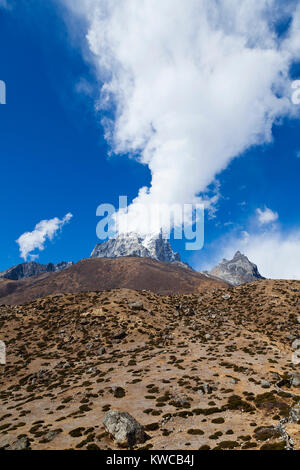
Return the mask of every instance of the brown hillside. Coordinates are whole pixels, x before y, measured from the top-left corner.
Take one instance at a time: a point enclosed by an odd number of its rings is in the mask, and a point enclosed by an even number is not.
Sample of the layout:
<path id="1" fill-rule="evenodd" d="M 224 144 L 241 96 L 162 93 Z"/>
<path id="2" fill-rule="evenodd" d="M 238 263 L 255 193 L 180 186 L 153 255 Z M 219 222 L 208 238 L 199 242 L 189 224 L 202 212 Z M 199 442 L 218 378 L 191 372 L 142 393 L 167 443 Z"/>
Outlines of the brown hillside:
<path id="1" fill-rule="evenodd" d="M 116 444 L 101 425 L 108 409 L 129 413 L 145 427 L 149 439 L 143 444 L 138 444 L 134 448 L 169 449 L 300 449 L 300 420 L 291 419 L 291 410 L 299 411 L 299 366 L 292 363 L 293 341 L 300 337 L 299 308 L 300 281 L 262 281 L 226 290 L 216 289 L 192 295 L 161 296 L 150 292 L 138 292 L 126 289 L 50 296 L 22 306 L 0 306 L 0 337 L 7 345 L 7 365 L 0 367 L 0 449 L 30 448 L 34 449 L 116 449 Z"/>
<path id="2" fill-rule="evenodd" d="M 158 262 L 147 258 L 131 258 L 103 258 L 82 260 L 68 269 L 58 273 L 47 273 L 40 276 L 19 281 L 0 280 L 0 304 L 19 304 L 52 294 L 61 293 L 72 293 L 88 291 L 96 291 L 123 288 L 138 290 L 148 290 L 158 294 L 166 295 L 173 294 L 186 294 L 205 291 L 217 287 L 227 287 L 226 283 L 216 279 L 205 276 L 190 269 L 179 266 L 175 264 Z"/>

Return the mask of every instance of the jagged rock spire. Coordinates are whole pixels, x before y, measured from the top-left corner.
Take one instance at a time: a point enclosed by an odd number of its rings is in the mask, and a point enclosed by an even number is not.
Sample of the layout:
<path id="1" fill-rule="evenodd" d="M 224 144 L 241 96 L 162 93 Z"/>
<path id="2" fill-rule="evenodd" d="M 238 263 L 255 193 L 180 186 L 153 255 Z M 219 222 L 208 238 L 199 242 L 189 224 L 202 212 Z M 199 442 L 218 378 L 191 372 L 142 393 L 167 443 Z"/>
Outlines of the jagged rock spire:
<path id="1" fill-rule="evenodd" d="M 228 260 L 224 259 L 221 263 L 210 271 L 210 274 L 214 276 L 224 280 L 234 285 L 239 285 L 261 279 L 264 279 L 259 272 L 257 267 L 254 263 L 250 262 L 248 258 L 239 251 L 237 251 L 234 256 L 232 260 Z"/>
<path id="2" fill-rule="evenodd" d="M 120 234 L 111 239 L 106 242 L 96 245 L 91 255 L 91 258 L 98 258 L 107 257 L 111 258 L 135 256 L 149 258 L 165 262 L 181 262 L 179 254 L 173 251 L 168 239 L 164 238 L 162 231 L 160 233 L 143 236 L 133 232 L 126 234 Z"/>

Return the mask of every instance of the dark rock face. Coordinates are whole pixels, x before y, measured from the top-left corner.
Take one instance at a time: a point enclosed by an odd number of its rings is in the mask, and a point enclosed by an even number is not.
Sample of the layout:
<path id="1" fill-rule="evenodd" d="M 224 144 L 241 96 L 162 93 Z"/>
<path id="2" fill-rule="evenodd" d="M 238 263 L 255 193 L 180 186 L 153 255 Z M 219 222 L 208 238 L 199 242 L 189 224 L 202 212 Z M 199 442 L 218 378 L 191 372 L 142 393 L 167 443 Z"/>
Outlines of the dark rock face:
<path id="1" fill-rule="evenodd" d="M 125 235 L 119 235 L 101 244 L 97 244 L 92 253 L 90 258 L 107 258 L 130 257 L 132 256 L 150 258 L 158 261 L 175 263 L 174 262 L 187 266 L 181 262 L 180 257 L 178 253 L 174 253 L 170 244 L 169 240 L 164 238 L 162 234 L 150 235 L 143 237 L 136 233 L 129 233 Z"/>
<path id="2" fill-rule="evenodd" d="M 264 279 L 259 272 L 257 266 L 253 263 L 249 261 L 249 259 L 238 251 L 235 255 L 233 259 L 229 261 L 225 259 L 217 266 L 211 270 L 209 274 L 224 280 L 231 284 L 235 286 L 241 285 L 246 283 Z"/>
<path id="3" fill-rule="evenodd" d="M 58 272 L 68 268 L 73 265 L 73 262 L 62 262 L 56 265 L 51 263 L 44 265 L 31 261 L 32 262 L 23 263 L 8 269 L 0 273 L 0 279 L 3 278 L 16 281 L 25 278 L 29 278 L 43 273 L 50 272 Z"/>
<path id="4" fill-rule="evenodd" d="M 103 423 L 107 431 L 112 437 L 115 441 L 118 446 L 123 447 L 129 447 L 134 445 L 137 443 L 144 443 L 146 436 L 142 425 L 135 420 L 130 414 L 126 412 L 114 411 L 109 411 L 104 418 Z"/>

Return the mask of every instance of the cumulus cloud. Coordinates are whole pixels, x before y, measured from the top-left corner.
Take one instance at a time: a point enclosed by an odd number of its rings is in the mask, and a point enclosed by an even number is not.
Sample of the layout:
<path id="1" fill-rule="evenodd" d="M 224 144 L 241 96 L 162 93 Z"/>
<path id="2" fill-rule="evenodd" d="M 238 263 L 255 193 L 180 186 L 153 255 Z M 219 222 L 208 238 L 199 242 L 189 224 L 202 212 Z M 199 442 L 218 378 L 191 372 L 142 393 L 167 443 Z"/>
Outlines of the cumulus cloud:
<path id="1" fill-rule="evenodd" d="M 20 256 L 26 261 L 29 255 L 32 260 L 37 259 L 38 255 L 31 253 L 35 250 L 42 251 L 47 240 L 52 240 L 58 231 L 61 230 L 64 225 L 70 221 L 73 216 L 70 212 L 61 219 L 56 217 L 52 219 L 48 220 L 42 220 L 37 224 L 32 232 L 27 232 L 20 236 L 16 242 L 18 243 L 20 251 Z"/>
<path id="2" fill-rule="evenodd" d="M 272 126 L 285 116 L 295 116 L 299 109 L 291 103 L 290 65 L 300 56 L 300 2 L 286 2 L 285 6 L 278 0 L 146 0 L 61 0 L 84 19 L 87 29 L 87 41 L 95 62 L 102 85 L 97 106 L 101 113 L 106 137 L 116 154 L 130 154 L 149 167 L 152 177 L 150 187 L 142 187 L 129 208 L 129 216 L 136 229 L 141 229 L 144 221 L 136 217 L 138 204 L 154 205 L 162 202 L 169 205 L 196 202 L 202 200 L 209 186 L 232 159 L 240 155 L 251 146 L 272 141 Z M 291 18 L 289 30 L 278 36 L 276 26 Z M 218 198 L 206 203 L 215 204 Z"/>
<path id="3" fill-rule="evenodd" d="M 278 213 L 276 212 L 274 212 L 270 209 L 266 207 L 263 210 L 259 208 L 256 211 L 257 219 L 259 224 L 262 225 L 266 225 L 277 221 L 279 217 Z"/>

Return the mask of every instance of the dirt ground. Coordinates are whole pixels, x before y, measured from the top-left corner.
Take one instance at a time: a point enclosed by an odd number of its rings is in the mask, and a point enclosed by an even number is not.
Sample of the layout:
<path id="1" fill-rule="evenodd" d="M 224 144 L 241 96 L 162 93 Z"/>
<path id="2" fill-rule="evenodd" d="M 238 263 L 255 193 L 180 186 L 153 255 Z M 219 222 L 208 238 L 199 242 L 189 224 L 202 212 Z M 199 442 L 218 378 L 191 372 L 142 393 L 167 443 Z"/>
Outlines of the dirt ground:
<path id="1" fill-rule="evenodd" d="M 289 422 L 290 411 L 299 401 L 300 390 L 289 385 L 289 379 L 299 371 L 299 366 L 292 364 L 292 342 L 300 337 L 299 308 L 300 281 L 260 281 L 235 288 L 213 290 L 197 294 L 165 297 L 146 291 L 117 290 L 49 296 L 21 306 L 0 306 L 0 339 L 6 342 L 7 364 L 0 367 L 0 449 L 20 448 L 20 443 L 31 449 L 116 449 L 115 443 L 105 432 L 102 422 L 107 410 L 126 411 L 144 426 L 148 437 L 144 444 L 137 445 L 135 449 L 239 449 L 284 449 L 288 445 L 278 427 L 282 421 L 295 449 L 300 449 L 300 424 Z M 276 388 L 276 384 L 282 381 L 285 394 Z"/>

